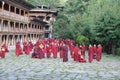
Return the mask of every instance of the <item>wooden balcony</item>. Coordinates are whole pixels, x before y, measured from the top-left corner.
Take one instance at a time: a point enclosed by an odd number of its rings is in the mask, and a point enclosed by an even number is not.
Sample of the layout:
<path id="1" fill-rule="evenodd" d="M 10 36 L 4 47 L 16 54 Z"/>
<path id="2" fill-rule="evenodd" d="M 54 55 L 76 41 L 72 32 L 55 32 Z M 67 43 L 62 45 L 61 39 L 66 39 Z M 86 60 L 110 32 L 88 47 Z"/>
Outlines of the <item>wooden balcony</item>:
<path id="1" fill-rule="evenodd" d="M 29 18 L 18 14 L 15 14 L 15 13 L 4 10 L 2 12 L 2 9 L 0 9 L 0 16 L 4 16 L 3 17 L 15 20 L 25 22 L 27 22 L 28 24 Z"/>

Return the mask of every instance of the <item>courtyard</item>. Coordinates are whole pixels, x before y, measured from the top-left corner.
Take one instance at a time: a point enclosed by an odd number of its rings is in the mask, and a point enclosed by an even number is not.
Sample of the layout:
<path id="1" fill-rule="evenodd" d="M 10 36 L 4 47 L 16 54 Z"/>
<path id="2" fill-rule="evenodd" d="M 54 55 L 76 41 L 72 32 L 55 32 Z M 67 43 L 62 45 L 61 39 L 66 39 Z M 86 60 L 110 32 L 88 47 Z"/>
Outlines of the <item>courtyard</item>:
<path id="1" fill-rule="evenodd" d="M 26 55 L 24 54 L 18 57 L 16 57 L 14 51 L 10 51 L 10 52 L 6 54 L 6 58 L 5 59 L 1 59 L 0 57 L 0 80 L 120 80 L 120 59 L 115 56 L 103 54 L 102 59 L 100 62 L 98 62 L 95 60 L 94 59 L 92 63 L 86 62 L 88 63 L 81 63 L 73 61 L 73 60 L 69 55 L 69 59 L 68 62 L 62 62 L 62 59 L 59 58 L 59 55 L 57 59 L 52 58 L 52 57 L 49 59 L 46 58 L 42 59 L 33 59 L 32 60 L 31 55 Z M 86 58 L 86 60 L 87 60 L 87 56 Z M 87 51 L 86 54 L 87 55 Z"/>

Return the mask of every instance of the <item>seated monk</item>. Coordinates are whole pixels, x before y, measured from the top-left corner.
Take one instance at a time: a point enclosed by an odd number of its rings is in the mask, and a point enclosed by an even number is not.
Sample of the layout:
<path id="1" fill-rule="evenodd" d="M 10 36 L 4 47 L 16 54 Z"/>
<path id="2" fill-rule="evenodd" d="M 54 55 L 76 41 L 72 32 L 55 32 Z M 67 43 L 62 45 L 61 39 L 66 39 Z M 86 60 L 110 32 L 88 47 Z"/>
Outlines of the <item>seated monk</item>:
<path id="1" fill-rule="evenodd" d="M 87 61 L 85 60 L 83 55 L 79 54 L 78 59 L 79 62 L 81 63 L 85 63 Z"/>

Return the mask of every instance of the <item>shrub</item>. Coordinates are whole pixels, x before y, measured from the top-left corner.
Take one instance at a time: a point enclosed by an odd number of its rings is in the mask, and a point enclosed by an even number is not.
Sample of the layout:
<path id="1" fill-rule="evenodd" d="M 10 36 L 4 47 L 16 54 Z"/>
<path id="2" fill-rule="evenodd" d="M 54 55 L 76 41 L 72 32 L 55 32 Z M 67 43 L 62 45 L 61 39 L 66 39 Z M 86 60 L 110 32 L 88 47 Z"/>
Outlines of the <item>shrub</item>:
<path id="1" fill-rule="evenodd" d="M 89 39 L 86 37 L 82 35 L 81 35 L 77 37 L 76 42 L 78 45 L 79 45 L 83 43 L 85 43 L 87 46 L 89 43 Z"/>
<path id="2" fill-rule="evenodd" d="M 117 48 L 116 51 L 116 55 L 120 55 L 120 48 Z"/>

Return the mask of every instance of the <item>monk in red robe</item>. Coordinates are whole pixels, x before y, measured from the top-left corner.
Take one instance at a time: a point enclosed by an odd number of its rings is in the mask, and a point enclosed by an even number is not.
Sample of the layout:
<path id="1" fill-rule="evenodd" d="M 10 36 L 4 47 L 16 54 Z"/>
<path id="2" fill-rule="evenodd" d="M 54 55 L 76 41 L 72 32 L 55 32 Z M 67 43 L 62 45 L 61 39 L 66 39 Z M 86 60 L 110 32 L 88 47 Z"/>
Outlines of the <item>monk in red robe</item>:
<path id="1" fill-rule="evenodd" d="M 78 61 L 78 55 L 79 49 L 78 45 L 76 45 L 73 51 L 72 57 L 74 58 L 74 61 Z"/>
<path id="2" fill-rule="evenodd" d="M 38 46 L 34 46 L 34 50 L 32 54 L 32 58 L 39 58 Z"/>
<path id="3" fill-rule="evenodd" d="M 20 42 L 17 42 L 16 45 L 16 51 L 15 52 L 16 56 L 22 55 L 23 53 L 22 54 L 22 49 L 20 45 Z"/>
<path id="4" fill-rule="evenodd" d="M 45 58 L 45 51 L 44 53 L 45 49 L 44 51 L 44 46 L 41 42 L 39 46 L 38 45 L 38 50 L 37 50 L 39 54 L 39 59 Z"/>
<path id="5" fill-rule="evenodd" d="M 93 59 L 96 59 L 97 53 L 97 48 L 95 44 L 94 43 L 93 50 Z"/>
<path id="6" fill-rule="evenodd" d="M 85 44 L 83 43 L 81 47 L 81 54 L 85 59 L 85 54 L 86 48 Z"/>
<path id="7" fill-rule="evenodd" d="M 48 43 L 46 46 L 46 52 L 47 58 L 50 58 L 51 54 L 51 47 Z"/>
<path id="8" fill-rule="evenodd" d="M 71 42 L 69 47 L 71 56 L 72 56 L 72 52 L 73 52 L 75 46 L 74 46 L 72 42 Z"/>
<path id="9" fill-rule="evenodd" d="M 102 47 L 99 43 L 97 50 L 97 55 L 96 60 L 99 61 L 101 60 L 102 52 Z"/>
<path id="10" fill-rule="evenodd" d="M 5 57 L 6 52 L 10 52 L 9 51 L 5 43 L 2 43 L 0 54 L 1 59 L 2 58 L 6 58 Z"/>
<path id="11" fill-rule="evenodd" d="M 62 48 L 63 52 L 63 62 L 67 62 L 68 60 L 68 48 L 66 44 L 63 44 Z"/>
<path id="12" fill-rule="evenodd" d="M 60 58 L 63 58 L 63 50 L 62 49 L 63 43 L 61 43 L 60 46 Z"/>
<path id="13" fill-rule="evenodd" d="M 53 57 L 56 58 L 57 58 L 58 48 L 57 44 L 55 43 L 53 43 L 52 48 Z"/>
<path id="14" fill-rule="evenodd" d="M 88 54 L 90 64 L 93 60 L 93 46 L 91 45 L 89 45 Z"/>
<path id="15" fill-rule="evenodd" d="M 34 46 L 32 42 L 30 40 L 29 44 L 30 48 L 30 50 L 31 52 Z"/>
<path id="16" fill-rule="evenodd" d="M 28 42 L 24 42 L 23 46 L 24 44 L 24 48 L 25 54 L 29 55 L 31 50 L 30 46 Z"/>

